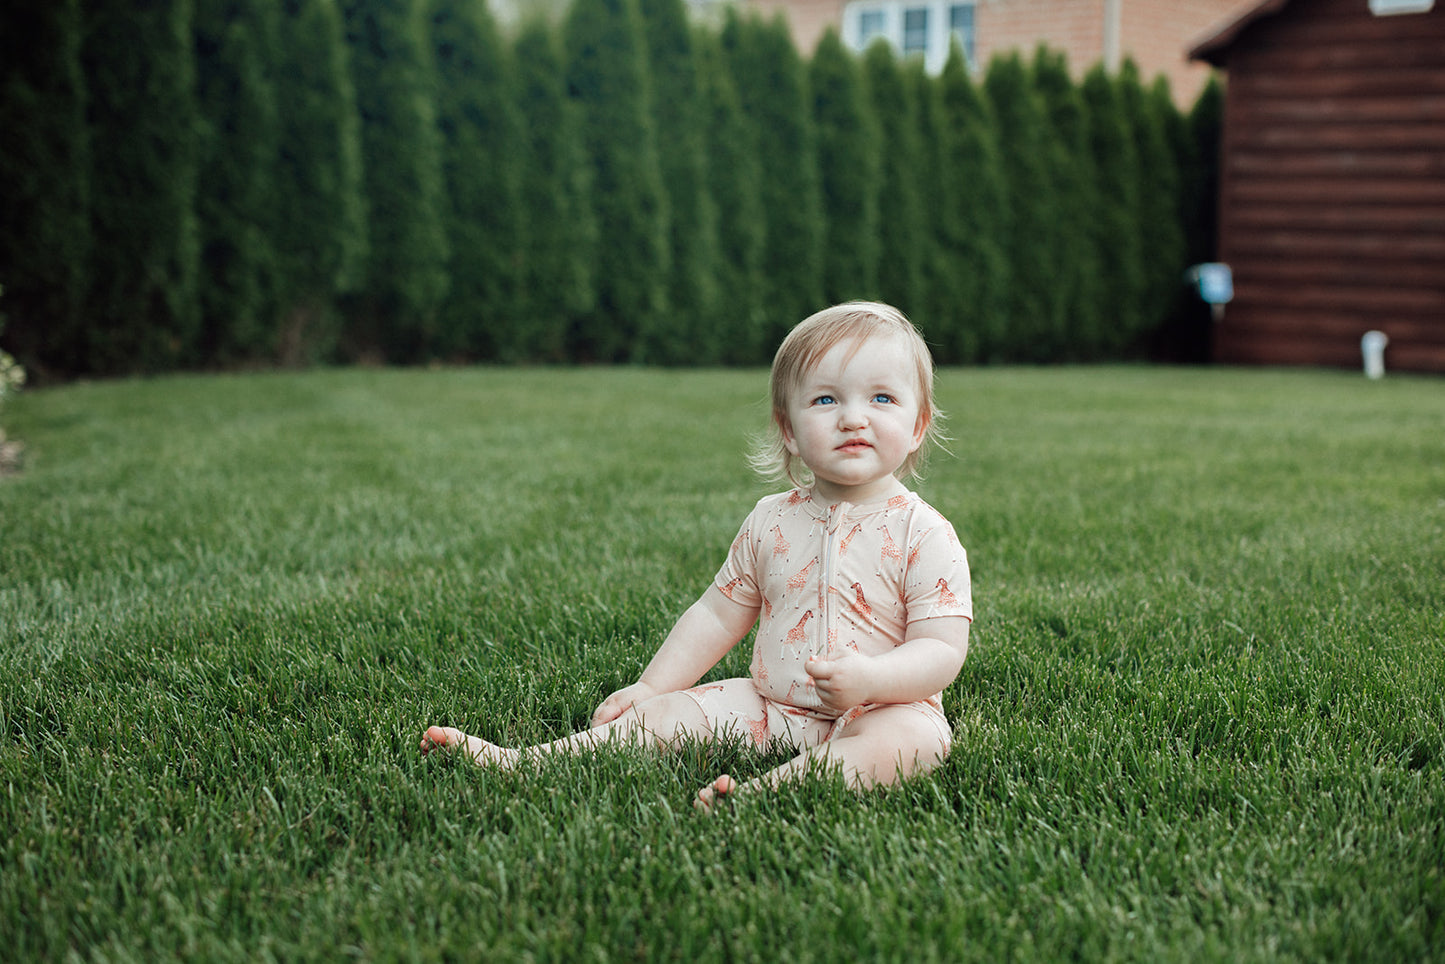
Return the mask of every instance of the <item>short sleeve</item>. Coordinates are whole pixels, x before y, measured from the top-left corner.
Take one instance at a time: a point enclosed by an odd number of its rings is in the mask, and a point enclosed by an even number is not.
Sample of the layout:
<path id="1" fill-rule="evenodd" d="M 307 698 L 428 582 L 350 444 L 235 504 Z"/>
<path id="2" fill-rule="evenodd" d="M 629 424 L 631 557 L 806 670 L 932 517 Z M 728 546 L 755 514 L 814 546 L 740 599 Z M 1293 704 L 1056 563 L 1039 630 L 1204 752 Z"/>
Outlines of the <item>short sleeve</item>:
<path id="1" fill-rule="evenodd" d="M 963 616 L 972 621 L 971 583 L 966 551 L 960 543 L 950 523 L 939 515 L 921 524 L 907 551 L 904 596 L 909 621 L 952 616 Z"/>
<path id="2" fill-rule="evenodd" d="M 731 600 L 747 607 L 760 607 L 762 598 L 758 575 L 757 556 L 759 541 L 753 530 L 758 513 L 755 509 L 744 522 L 732 543 L 724 563 L 714 578 L 714 585 Z"/>

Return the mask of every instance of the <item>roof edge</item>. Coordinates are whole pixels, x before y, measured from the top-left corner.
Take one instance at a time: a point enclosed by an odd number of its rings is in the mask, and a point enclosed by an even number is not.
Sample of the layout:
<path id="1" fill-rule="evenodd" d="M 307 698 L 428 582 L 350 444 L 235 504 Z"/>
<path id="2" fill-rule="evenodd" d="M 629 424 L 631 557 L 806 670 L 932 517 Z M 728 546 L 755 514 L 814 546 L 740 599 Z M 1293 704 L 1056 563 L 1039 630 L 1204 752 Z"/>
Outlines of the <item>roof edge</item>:
<path id="1" fill-rule="evenodd" d="M 1280 13 L 1288 4 L 1290 0 L 1262 0 L 1216 28 L 1195 43 L 1188 51 L 1187 59 L 1204 61 L 1221 68 L 1227 58 L 1227 50 L 1242 33 L 1257 20 Z"/>

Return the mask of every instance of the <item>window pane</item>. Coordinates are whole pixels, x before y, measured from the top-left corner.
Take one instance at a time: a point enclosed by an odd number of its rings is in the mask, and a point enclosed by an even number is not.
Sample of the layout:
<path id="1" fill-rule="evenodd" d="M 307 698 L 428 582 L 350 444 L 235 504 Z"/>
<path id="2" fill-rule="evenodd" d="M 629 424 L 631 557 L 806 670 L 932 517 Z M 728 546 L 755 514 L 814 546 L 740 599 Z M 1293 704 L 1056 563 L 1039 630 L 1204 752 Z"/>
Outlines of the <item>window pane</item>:
<path id="1" fill-rule="evenodd" d="M 879 10 L 861 11 L 858 18 L 858 38 L 860 48 L 866 47 L 872 40 L 884 33 L 884 13 Z"/>
<path id="2" fill-rule="evenodd" d="M 951 5 L 949 10 L 950 32 L 957 37 L 961 48 L 970 64 L 975 63 L 975 29 L 974 20 L 975 8 L 973 3 Z"/>
<path id="3" fill-rule="evenodd" d="M 927 48 L 928 32 L 928 8 L 915 8 L 906 10 L 904 14 L 903 50 L 905 54 L 925 52 Z"/>

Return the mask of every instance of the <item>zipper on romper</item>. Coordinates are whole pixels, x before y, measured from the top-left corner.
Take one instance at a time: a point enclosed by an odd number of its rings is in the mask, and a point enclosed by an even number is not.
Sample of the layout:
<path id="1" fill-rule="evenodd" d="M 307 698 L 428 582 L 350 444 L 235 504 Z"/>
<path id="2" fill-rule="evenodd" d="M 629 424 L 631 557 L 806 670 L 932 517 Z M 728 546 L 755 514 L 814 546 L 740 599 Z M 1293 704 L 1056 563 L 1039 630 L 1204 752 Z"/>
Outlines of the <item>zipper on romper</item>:
<path id="1" fill-rule="evenodd" d="M 851 505 L 845 501 L 829 508 L 825 531 L 825 541 L 823 557 L 823 568 L 820 574 L 820 596 L 819 605 L 821 616 L 818 633 L 814 638 L 813 655 L 823 658 L 830 654 L 830 636 L 835 630 L 832 587 L 834 582 L 839 542 Z"/>

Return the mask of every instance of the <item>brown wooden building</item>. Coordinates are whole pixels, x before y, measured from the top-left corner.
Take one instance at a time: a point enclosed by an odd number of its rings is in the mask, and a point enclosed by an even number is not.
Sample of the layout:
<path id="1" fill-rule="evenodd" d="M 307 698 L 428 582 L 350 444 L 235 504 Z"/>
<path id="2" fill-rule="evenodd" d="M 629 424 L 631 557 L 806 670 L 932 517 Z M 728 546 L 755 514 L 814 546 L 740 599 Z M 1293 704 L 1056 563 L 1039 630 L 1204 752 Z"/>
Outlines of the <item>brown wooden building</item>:
<path id="1" fill-rule="evenodd" d="M 1219 259 L 1233 268 L 1235 295 L 1215 329 L 1215 356 L 1220 362 L 1360 366 L 1362 334 L 1375 329 L 1389 336 L 1385 365 L 1392 369 L 1445 372 L 1445 3 L 1412 0 L 1263 0 L 1197 44 L 1190 55 L 1228 70 L 1220 178 Z"/>

